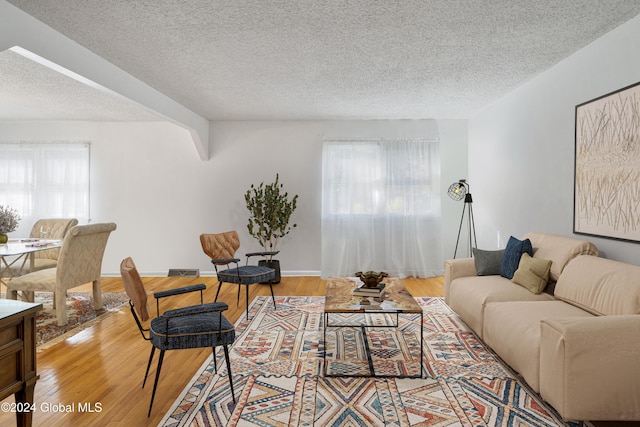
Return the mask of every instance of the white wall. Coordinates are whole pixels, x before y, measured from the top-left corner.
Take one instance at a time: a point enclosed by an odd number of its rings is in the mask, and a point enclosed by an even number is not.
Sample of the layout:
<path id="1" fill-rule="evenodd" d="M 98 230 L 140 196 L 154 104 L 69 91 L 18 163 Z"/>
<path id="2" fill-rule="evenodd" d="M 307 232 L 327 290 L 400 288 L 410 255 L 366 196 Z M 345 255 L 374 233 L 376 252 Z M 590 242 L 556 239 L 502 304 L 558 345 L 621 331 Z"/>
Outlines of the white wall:
<path id="1" fill-rule="evenodd" d="M 43 122 L 0 122 L 0 141 L 74 139 L 87 138 L 91 140 L 91 204 L 92 222 L 114 221 L 119 225 L 108 243 L 103 264 L 103 273 L 118 275 L 121 258 L 132 256 L 142 274 L 166 275 L 168 268 L 198 268 L 207 275 L 213 268 L 201 249 L 198 236 L 204 232 L 217 232 L 235 229 L 240 232 L 242 253 L 260 249 L 246 231 L 247 215 L 243 197 L 250 185 L 274 179 L 277 171 L 288 192 L 299 195 L 298 208 L 291 219 L 298 225 L 282 243 L 280 256 L 284 274 L 320 274 L 321 155 L 323 138 L 349 137 L 416 137 L 439 127 L 441 140 L 443 198 L 450 183 L 467 175 L 467 136 L 466 121 L 452 120 L 438 121 L 419 121 L 250 122 L 214 122 L 211 126 L 210 161 L 201 161 L 186 130 L 166 122 L 141 123 Z M 461 206 L 448 199 L 443 200 L 443 237 L 445 254 L 452 254 Z M 27 235 L 32 224 L 22 224 L 13 235 Z"/>
<path id="2" fill-rule="evenodd" d="M 640 81 L 640 15 L 563 61 L 469 120 L 469 172 L 474 192 L 475 215 L 479 233 L 479 247 L 487 249 L 504 247 L 510 235 L 520 236 L 529 231 L 540 231 L 588 239 L 594 242 L 606 257 L 636 264 L 640 262 L 640 244 L 573 234 L 574 132 L 575 106 L 589 100 Z"/>

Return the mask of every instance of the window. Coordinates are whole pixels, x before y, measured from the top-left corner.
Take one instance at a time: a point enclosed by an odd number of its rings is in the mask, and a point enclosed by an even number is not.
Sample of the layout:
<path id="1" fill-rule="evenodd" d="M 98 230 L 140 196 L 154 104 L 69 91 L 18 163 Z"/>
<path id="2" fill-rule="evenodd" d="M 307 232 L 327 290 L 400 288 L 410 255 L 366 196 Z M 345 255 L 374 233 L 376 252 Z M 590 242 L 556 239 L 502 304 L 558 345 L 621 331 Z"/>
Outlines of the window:
<path id="1" fill-rule="evenodd" d="M 433 170 L 439 166 L 433 161 L 437 151 L 437 141 L 399 141 L 379 142 L 350 142 L 346 143 L 334 142 L 326 143 L 324 155 L 323 191 L 326 191 L 326 215 L 433 215 L 436 205 L 431 198 L 437 193 L 433 187 L 434 180 L 439 174 Z"/>
<path id="2" fill-rule="evenodd" d="M 412 140 L 342 141 L 326 141 L 323 148 L 322 204 L 322 276 L 351 275 L 360 270 L 383 270 L 396 276 L 429 276 L 440 270 L 441 258 L 439 141 L 435 139 Z"/>
<path id="3" fill-rule="evenodd" d="M 19 212 L 23 221 L 31 222 L 43 217 L 72 217 L 84 222 L 89 221 L 89 174 L 90 144 L 86 142 L 22 142 L 18 143 L 0 143 L 0 203 L 11 206 Z"/>

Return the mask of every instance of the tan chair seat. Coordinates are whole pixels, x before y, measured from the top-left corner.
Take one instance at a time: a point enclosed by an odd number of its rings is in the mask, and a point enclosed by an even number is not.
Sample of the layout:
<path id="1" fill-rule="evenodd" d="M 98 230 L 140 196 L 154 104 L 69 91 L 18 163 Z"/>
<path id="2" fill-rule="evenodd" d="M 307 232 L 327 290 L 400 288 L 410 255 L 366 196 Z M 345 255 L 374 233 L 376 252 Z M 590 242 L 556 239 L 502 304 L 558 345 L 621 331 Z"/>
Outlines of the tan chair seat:
<path id="1" fill-rule="evenodd" d="M 38 270 L 13 279 L 9 283 L 11 288 L 19 289 L 23 291 L 36 291 L 55 292 L 56 282 L 57 268 L 47 268 L 49 269 Z"/>

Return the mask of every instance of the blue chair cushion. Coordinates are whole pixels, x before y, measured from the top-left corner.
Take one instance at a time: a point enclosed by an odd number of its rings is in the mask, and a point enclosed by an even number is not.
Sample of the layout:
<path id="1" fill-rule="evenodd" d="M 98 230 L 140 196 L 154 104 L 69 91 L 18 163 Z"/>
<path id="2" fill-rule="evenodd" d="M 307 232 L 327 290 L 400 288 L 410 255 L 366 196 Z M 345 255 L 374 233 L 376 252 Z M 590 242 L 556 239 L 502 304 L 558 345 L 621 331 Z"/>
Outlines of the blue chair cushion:
<path id="1" fill-rule="evenodd" d="M 217 276 L 219 281 L 228 283 L 243 284 L 247 285 L 252 284 L 266 282 L 275 278 L 275 270 L 267 267 L 254 265 L 247 265 L 229 269 L 218 272 Z"/>
<path id="2" fill-rule="evenodd" d="M 235 328 L 226 318 L 218 312 L 206 312 L 184 316 L 167 318 L 161 316 L 151 320 L 150 333 L 153 345 L 161 350 L 165 350 L 212 347 L 228 344 L 232 344 L 235 339 Z"/>

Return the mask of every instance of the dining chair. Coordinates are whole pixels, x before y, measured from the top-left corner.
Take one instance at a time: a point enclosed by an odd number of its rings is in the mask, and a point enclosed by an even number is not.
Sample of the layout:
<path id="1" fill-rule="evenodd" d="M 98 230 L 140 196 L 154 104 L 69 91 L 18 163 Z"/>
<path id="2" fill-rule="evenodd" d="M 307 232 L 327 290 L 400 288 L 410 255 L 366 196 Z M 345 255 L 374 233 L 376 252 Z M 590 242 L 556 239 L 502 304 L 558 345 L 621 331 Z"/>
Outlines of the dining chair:
<path id="1" fill-rule="evenodd" d="M 235 328 L 221 312 L 228 310 L 228 304 L 221 302 L 202 304 L 202 292 L 207 286 L 203 284 L 193 285 L 153 293 L 156 303 L 156 309 L 159 310 L 159 300 L 166 297 L 200 291 L 201 304 L 166 311 L 161 315 L 157 312 L 155 318 L 149 321 L 150 317 L 147 293 L 143 282 L 131 257 L 126 257 L 121 263 L 120 270 L 126 292 L 130 299 L 129 303 L 132 314 L 142 336 L 146 340 L 151 341 L 151 351 L 142 386 L 144 388 L 156 348 L 160 350 L 153 389 L 148 414 L 150 416 L 164 357 L 166 350 L 174 350 L 211 347 L 213 352 L 214 369 L 217 374 L 217 364 L 215 351 L 218 346 L 223 346 L 233 403 L 236 403 L 228 347 L 235 339 Z M 148 322 L 148 328 L 143 326 Z"/>
<path id="2" fill-rule="evenodd" d="M 203 250 L 210 258 L 215 268 L 219 284 L 216 294 L 215 300 L 216 302 L 222 285 L 222 283 L 238 284 L 238 293 L 237 302 L 239 302 L 241 285 L 245 285 L 246 305 L 246 316 L 248 320 L 249 294 L 249 285 L 268 282 L 274 306 L 274 311 L 276 308 L 276 304 L 272 286 L 272 282 L 275 277 L 275 270 L 270 268 L 258 265 L 249 265 L 249 257 L 256 256 L 271 257 L 279 253 L 279 251 L 272 251 L 254 252 L 245 254 L 246 258 L 246 265 L 239 265 L 240 259 L 235 257 L 236 252 L 240 246 L 239 234 L 235 231 L 228 231 L 228 232 L 213 234 L 201 234 L 200 239 Z M 227 267 L 231 264 L 236 266 L 219 270 L 219 267 Z"/>
<path id="3" fill-rule="evenodd" d="M 33 269 L 30 268 L 29 257 L 25 257 L 23 262 L 19 262 L 10 266 L 7 272 L 11 278 L 34 271 L 56 267 L 59 255 L 59 249 L 49 249 L 35 252 L 31 255 L 33 258 Z M 51 218 L 47 219 L 40 219 L 36 221 L 32 227 L 29 238 L 42 238 L 41 228 L 48 230 L 47 233 L 47 239 L 54 240 L 63 240 L 70 228 L 78 224 L 78 220 L 74 218 Z"/>
<path id="4" fill-rule="evenodd" d="M 111 232 L 116 229 L 116 223 L 98 223 L 94 224 L 73 226 L 64 237 L 60 251 L 57 267 L 39 270 L 14 278 L 7 283 L 7 298 L 17 300 L 17 292 L 21 291 L 23 300 L 34 302 L 34 291 L 54 292 L 54 305 L 59 327 L 67 324 L 66 298 L 67 290 L 91 282 L 92 284 L 94 309 L 98 310 L 102 308 L 102 296 L 100 284 L 102 261 L 108 238 Z"/>
<path id="5" fill-rule="evenodd" d="M 35 222 L 30 233 L 30 238 L 42 238 L 41 228 L 48 230 L 46 238 L 53 240 L 63 240 L 70 229 L 74 226 L 78 225 L 78 220 L 74 218 L 50 218 L 46 219 L 40 219 Z M 34 267 L 33 271 L 54 267 L 56 266 L 59 256 L 59 249 L 51 249 L 34 253 Z"/>

